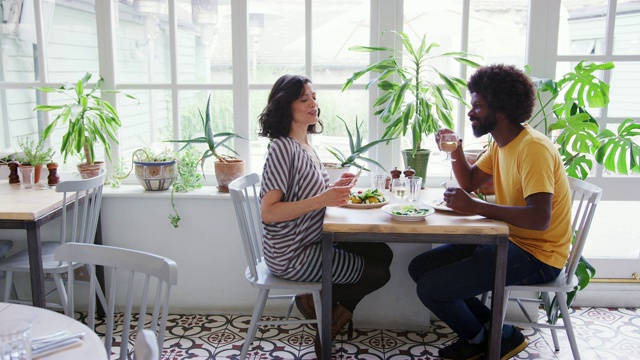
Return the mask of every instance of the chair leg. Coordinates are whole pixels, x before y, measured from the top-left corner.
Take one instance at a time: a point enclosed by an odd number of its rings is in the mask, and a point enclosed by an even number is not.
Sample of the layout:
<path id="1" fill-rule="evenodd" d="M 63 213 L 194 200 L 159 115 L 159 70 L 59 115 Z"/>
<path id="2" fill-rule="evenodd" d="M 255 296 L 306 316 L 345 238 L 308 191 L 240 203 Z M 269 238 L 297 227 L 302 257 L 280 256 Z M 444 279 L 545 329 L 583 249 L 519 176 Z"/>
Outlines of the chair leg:
<path id="1" fill-rule="evenodd" d="M 67 316 L 73 317 L 73 315 L 72 314 L 68 314 L 67 301 L 68 301 L 66 292 L 64 284 L 62 278 L 60 274 L 54 273 L 53 278 L 57 288 L 60 300 L 60 304 L 61 304 L 64 311 Z"/>
<path id="2" fill-rule="evenodd" d="M 319 290 L 316 290 L 312 291 L 314 306 L 316 314 L 322 314 L 321 299 L 321 295 Z M 317 332 L 318 334 L 322 334 L 322 316 L 320 316 L 316 315 L 317 327 Z M 321 336 L 318 337 L 321 338 Z"/>
<path id="3" fill-rule="evenodd" d="M 9 302 L 10 296 L 12 293 L 12 287 L 14 292 L 15 291 L 15 287 L 13 284 L 13 271 L 6 271 L 5 274 L 5 280 L 4 297 L 3 302 Z"/>
<path id="4" fill-rule="evenodd" d="M 554 345 L 554 348 L 556 352 L 560 351 L 560 347 L 556 329 L 552 328 L 550 330 L 552 336 L 552 340 Z M 551 301 L 548 292 L 542 292 L 541 295 L 545 308 L 545 310 L 551 308 Z M 553 322 L 553 326 L 554 325 L 556 324 L 557 320 Z"/>
<path id="5" fill-rule="evenodd" d="M 269 293 L 269 289 L 261 289 L 258 296 L 254 309 L 245 341 L 243 345 L 239 359 L 242 360 L 246 359 L 247 354 L 250 347 L 254 339 L 257 330 L 258 322 L 259 321 L 265 306 Z"/>
<path id="6" fill-rule="evenodd" d="M 580 356 L 573 329 L 568 309 L 566 302 L 566 294 L 563 292 L 557 292 L 556 295 L 563 319 L 565 330 L 566 330 L 571 349 L 573 354 L 574 360 L 580 360 Z"/>

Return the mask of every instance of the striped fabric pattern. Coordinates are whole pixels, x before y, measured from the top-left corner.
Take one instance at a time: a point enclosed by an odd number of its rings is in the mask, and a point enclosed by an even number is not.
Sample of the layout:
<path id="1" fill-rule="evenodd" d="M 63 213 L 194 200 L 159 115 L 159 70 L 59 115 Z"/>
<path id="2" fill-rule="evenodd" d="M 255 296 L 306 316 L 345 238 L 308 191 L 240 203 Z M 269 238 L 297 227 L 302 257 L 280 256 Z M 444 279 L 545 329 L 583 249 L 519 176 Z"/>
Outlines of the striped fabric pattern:
<path id="1" fill-rule="evenodd" d="M 325 209 L 323 208 L 289 221 L 267 224 L 263 223 L 264 234 L 263 245 L 263 254 L 267 265 L 274 274 L 287 279 L 301 281 L 319 281 L 321 277 L 321 248 L 320 243 Z M 321 194 L 329 184 L 329 176 L 325 170 L 313 161 L 314 154 L 310 154 L 296 141 L 289 137 L 282 137 L 272 141 L 263 170 L 261 189 L 261 197 L 270 190 L 281 190 L 284 194 L 283 202 L 299 201 Z M 334 281 L 338 283 L 353 282 L 359 278 L 362 270 L 362 257 L 334 249 Z"/>

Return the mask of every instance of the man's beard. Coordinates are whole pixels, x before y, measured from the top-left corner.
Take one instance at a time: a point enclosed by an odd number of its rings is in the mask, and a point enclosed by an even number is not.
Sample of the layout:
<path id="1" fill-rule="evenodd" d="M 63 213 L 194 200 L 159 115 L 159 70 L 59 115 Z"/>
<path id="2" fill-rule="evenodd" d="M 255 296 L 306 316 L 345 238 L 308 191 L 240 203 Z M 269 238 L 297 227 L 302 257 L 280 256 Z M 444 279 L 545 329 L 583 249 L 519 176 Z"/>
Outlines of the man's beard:
<path id="1" fill-rule="evenodd" d="M 490 132 L 494 129 L 497 124 L 496 117 L 494 113 L 492 112 L 482 119 L 478 119 L 477 126 L 472 126 L 474 136 L 478 138 Z"/>

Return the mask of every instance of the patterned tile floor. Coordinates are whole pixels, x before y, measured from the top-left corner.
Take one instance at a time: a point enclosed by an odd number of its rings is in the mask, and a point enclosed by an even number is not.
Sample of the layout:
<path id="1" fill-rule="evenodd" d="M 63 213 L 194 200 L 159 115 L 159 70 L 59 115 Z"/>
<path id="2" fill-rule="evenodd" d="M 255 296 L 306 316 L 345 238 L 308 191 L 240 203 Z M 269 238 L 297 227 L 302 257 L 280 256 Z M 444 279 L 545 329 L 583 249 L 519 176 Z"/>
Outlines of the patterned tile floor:
<path id="1" fill-rule="evenodd" d="M 250 316 L 206 315 L 169 315 L 162 359 L 237 359 L 244 340 Z M 640 359 L 640 308 L 572 308 L 572 318 L 582 359 L 589 360 L 611 360 Z M 373 329 L 355 329 L 354 339 L 347 340 L 344 333 L 340 334 L 334 344 L 333 359 L 383 359 L 394 360 L 417 359 L 423 360 L 436 359 L 438 349 L 456 339 L 450 329 L 439 321 L 433 321 L 429 332 Z M 315 331 L 308 325 L 285 326 L 261 328 L 250 352 L 250 359 L 268 360 L 273 359 L 315 359 L 313 344 Z M 566 335 L 562 330 L 558 332 L 561 351 L 554 352 L 550 331 L 527 328 L 522 330 L 530 345 L 514 359 L 573 359 Z M 115 348 L 119 345 L 121 328 L 117 333 Z M 113 349 L 112 360 L 117 358 L 118 349 Z M 130 339 L 130 350 L 133 343 Z"/>

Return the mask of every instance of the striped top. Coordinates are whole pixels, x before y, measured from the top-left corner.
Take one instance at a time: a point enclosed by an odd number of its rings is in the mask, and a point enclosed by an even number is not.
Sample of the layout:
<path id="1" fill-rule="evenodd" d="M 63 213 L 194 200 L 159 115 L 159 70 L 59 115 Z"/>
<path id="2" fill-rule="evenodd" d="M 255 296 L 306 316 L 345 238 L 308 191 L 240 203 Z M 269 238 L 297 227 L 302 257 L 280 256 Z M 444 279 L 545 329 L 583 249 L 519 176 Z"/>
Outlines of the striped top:
<path id="1" fill-rule="evenodd" d="M 268 191 L 279 190 L 284 193 L 283 202 L 291 202 L 303 200 L 320 194 L 328 187 L 329 177 L 326 171 L 313 158 L 317 154 L 311 154 L 303 148 L 301 144 L 289 137 L 283 137 L 273 140 L 268 151 L 263 171 L 261 189 L 261 199 Z M 300 272 L 304 271 L 309 258 L 311 245 L 320 243 L 321 239 L 325 208 L 302 215 L 292 220 L 269 224 L 263 223 L 264 236 L 263 241 L 263 253 L 266 265 L 275 275 L 287 278 L 296 278 L 301 276 Z"/>

